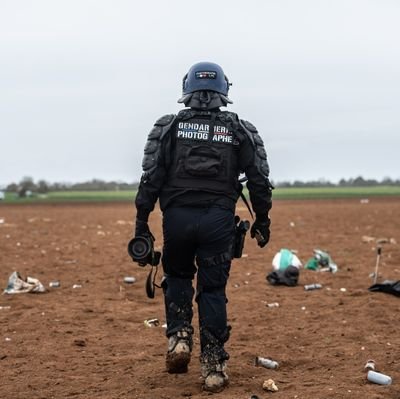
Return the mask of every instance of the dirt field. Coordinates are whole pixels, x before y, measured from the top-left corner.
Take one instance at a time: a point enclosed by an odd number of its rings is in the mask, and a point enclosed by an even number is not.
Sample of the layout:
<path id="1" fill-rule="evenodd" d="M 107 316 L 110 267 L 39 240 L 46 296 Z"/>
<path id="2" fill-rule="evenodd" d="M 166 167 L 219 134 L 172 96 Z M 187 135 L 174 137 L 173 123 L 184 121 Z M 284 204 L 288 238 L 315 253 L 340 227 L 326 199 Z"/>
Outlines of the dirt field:
<path id="1" fill-rule="evenodd" d="M 379 280 L 400 280 L 400 200 L 396 199 L 374 199 L 362 204 L 359 199 L 332 201 L 275 201 L 272 213 L 272 239 L 267 249 L 259 249 L 253 240 L 247 239 L 243 259 L 234 261 L 228 287 L 229 301 L 228 308 L 232 334 L 227 348 L 231 356 L 229 364 L 230 386 L 215 398 L 249 398 L 252 394 L 264 398 L 284 399 L 357 398 L 400 398 L 400 298 L 387 294 L 369 292 L 376 259 L 375 243 L 363 243 L 362 236 L 393 238 L 392 243 L 383 245 Z M 130 204 L 104 204 L 106 205 L 0 206 L 0 289 L 5 288 L 10 274 L 14 271 L 37 278 L 49 289 L 45 294 L 0 295 L 0 399 L 52 398 L 107 399 L 139 398 L 143 399 L 202 398 L 209 395 L 201 390 L 198 356 L 198 337 L 196 333 L 194 353 L 189 373 L 185 375 L 170 375 L 163 370 L 166 342 L 163 326 L 147 328 L 142 321 L 157 317 L 164 324 L 162 294 L 158 289 L 155 300 L 147 299 L 144 288 L 147 271 L 132 263 L 126 252 L 127 242 L 131 235 L 134 210 Z M 311 257 L 313 248 L 326 249 L 340 268 L 337 274 L 301 270 L 298 287 L 275 287 L 266 282 L 265 276 L 271 269 L 271 259 L 282 246 L 296 249 L 303 263 Z M 364 365 L 369 358 L 375 359 L 378 370 L 394 378 L 391 387 L 367 383 Z M 277 371 L 253 366 L 256 355 L 273 358 L 281 364 Z M 153 212 L 151 226 L 160 247 L 162 242 L 159 212 Z M 262 382 L 269 378 L 274 379 L 279 389 L 276 393 L 262 391 Z M 302 285 L 319 282 L 324 286 L 321 290 L 305 291 Z M 123 283 L 124 276 L 136 276 L 137 282 L 131 285 Z M 61 281 L 61 288 L 49 288 L 49 281 Z M 270 308 L 265 304 L 278 301 L 280 307 Z M 248 217 L 241 203 L 238 214 Z M 82 288 L 71 288 L 77 283 Z"/>

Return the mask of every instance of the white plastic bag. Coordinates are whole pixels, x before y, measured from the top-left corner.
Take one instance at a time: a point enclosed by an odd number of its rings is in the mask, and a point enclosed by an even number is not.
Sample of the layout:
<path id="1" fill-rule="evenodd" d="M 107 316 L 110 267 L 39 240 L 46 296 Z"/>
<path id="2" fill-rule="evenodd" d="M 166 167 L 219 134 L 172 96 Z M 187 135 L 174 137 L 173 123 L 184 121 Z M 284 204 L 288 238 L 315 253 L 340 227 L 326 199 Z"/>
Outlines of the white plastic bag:
<path id="1" fill-rule="evenodd" d="M 25 281 L 21 276 L 19 272 L 15 271 L 10 275 L 7 286 L 3 293 L 4 294 L 8 294 L 31 293 L 39 293 L 46 292 L 45 288 L 38 279 L 28 276 Z"/>

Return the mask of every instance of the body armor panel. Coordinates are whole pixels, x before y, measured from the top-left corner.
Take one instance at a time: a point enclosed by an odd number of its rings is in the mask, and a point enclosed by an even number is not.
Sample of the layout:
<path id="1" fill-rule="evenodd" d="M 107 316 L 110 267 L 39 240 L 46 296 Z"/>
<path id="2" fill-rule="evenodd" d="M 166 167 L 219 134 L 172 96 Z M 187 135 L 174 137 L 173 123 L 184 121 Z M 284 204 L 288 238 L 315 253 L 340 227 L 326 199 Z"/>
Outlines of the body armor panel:
<path id="1" fill-rule="evenodd" d="M 255 161 L 257 169 L 262 173 L 269 182 L 268 175 L 269 177 L 269 166 L 267 160 L 267 154 L 265 150 L 263 141 L 256 128 L 253 124 L 248 121 L 244 120 L 240 120 L 240 124 L 244 131 L 246 133 L 253 145 L 255 150 Z M 268 184 L 272 187 L 271 183 Z"/>
<path id="2" fill-rule="evenodd" d="M 144 152 L 144 156 L 142 166 L 144 174 L 143 173 L 142 179 L 147 180 L 152 171 L 156 168 L 160 153 L 161 149 L 161 142 L 163 138 L 167 133 L 171 127 L 175 120 L 176 115 L 172 114 L 168 114 L 163 116 L 157 120 L 154 126 L 150 132 L 148 136 L 147 142 L 145 146 Z"/>
<path id="3" fill-rule="evenodd" d="M 238 196 L 239 185 L 238 178 L 238 143 L 236 139 L 235 118 L 236 114 L 225 112 L 219 112 L 184 110 L 177 115 L 175 129 L 171 130 L 172 140 L 174 148 L 174 155 L 171 162 L 167 179 L 167 184 L 172 187 L 191 189 L 224 194 L 236 200 Z"/>

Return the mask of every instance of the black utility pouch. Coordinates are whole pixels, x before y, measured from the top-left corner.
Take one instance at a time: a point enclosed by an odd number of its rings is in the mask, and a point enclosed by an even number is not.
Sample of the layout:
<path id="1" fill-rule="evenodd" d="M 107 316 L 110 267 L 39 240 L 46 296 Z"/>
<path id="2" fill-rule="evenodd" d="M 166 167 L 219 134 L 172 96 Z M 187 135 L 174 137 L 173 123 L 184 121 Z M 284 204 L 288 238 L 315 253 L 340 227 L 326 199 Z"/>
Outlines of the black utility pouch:
<path id="1" fill-rule="evenodd" d="M 220 172 L 222 164 L 221 154 L 215 149 L 211 147 L 207 146 L 194 146 L 187 151 L 184 167 L 187 173 L 192 176 L 199 177 L 216 177 Z"/>
<path id="2" fill-rule="evenodd" d="M 241 258 L 244 246 L 245 238 L 246 234 L 250 227 L 250 222 L 247 220 L 241 220 L 239 216 L 235 215 L 235 233 L 233 249 L 233 257 L 236 258 Z"/>

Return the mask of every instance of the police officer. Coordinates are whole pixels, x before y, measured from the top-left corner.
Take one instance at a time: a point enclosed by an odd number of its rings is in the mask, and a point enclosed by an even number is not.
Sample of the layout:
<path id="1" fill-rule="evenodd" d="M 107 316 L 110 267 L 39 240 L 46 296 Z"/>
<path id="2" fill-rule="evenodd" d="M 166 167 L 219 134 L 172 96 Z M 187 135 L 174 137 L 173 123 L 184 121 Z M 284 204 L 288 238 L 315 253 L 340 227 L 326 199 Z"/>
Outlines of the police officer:
<path id="1" fill-rule="evenodd" d="M 164 273 L 162 284 L 164 295 L 167 325 L 168 349 L 166 357 L 167 371 L 171 373 L 187 372 L 193 346 L 192 305 L 194 294 L 198 307 L 200 334 L 200 361 L 205 390 L 219 392 L 229 383 L 225 362 L 230 358 L 223 345 L 229 340 L 230 327 L 227 323 L 226 299 L 226 286 L 231 265 L 235 224 L 235 206 L 242 189 L 239 176 L 242 172 L 246 175 L 251 204 L 256 217 L 250 231 L 252 238 L 256 237 L 259 246 L 263 247 L 268 243 L 270 235 L 271 184 L 269 180 L 269 168 L 263 142 L 256 129 L 250 122 L 240 119 L 237 114 L 219 110 L 232 101 L 228 98 L 229 81 L 219 65 L 209 62 L 201 62 L 192 66 L 183 79 L 183 97 L 178 101 L 187 107 L 175 115 L 166 115 L 157 120 L 149 135 L 144 151 L 143 172 L 135 202 L 137 210 L 135 236 L 151 236 L 147 220 L 158 199 L 163 213 L 163 235 L 164 239 L 162 262 Z M 197 271 L 197 284 L 195 292 L 192 284 Z"/>

